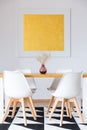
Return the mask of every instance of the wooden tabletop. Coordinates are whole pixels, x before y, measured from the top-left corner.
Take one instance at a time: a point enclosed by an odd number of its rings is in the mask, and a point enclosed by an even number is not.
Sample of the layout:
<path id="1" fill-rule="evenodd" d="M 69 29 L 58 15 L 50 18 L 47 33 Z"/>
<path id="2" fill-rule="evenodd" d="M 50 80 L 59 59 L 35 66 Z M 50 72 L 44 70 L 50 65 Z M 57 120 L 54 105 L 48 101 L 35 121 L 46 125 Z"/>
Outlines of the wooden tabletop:
<path id="1" fill-rule="evenodd" d="M 52 77 L 57 78 L 58 76 L 58 78 L 63 76 L 63 74 L 59 73 L 61 74 L 57 73 L 48 73 L 44 74 L 36 73 L 26 73 L 28 74 L 24 74 L 26 78 L 27 77 L 40 78 L 54 78 Z M 87 78 L 87 73 L 84 73 L 83 76 L 83 78 Z M 0 78 L 4 77 L 3 76 L 2 72 L 1 74 L 0 72 Z"/>
<path id="2" fill-rule="evenodd" d="M 25 77 L 35 77 L 42 78 L 46 78 L 51 77 L 49 78 L 53 77 L 51 78 L 56 77 L 54 78 L 58 77 L 62 77 L 63 75 L 64 74 L 51 73 L 42 74 L 38 73 L 32 73 L 30 74 L 25 74 Z"/>

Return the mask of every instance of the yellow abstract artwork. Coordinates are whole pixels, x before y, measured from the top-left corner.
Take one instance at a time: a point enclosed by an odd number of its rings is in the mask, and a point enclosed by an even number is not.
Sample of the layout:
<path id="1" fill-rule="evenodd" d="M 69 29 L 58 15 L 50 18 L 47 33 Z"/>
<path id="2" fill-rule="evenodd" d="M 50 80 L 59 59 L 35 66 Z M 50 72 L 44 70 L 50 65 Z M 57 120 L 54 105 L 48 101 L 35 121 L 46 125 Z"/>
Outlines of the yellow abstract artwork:
<path id="1" fill-rule="evenodd" d="M 23 43 L 24 47 L 24 51 L 47 51 L 45 50 L 50 51 L 64 51 L 64 15 L 62 14 L 24 14 L 24 45 Z"/>

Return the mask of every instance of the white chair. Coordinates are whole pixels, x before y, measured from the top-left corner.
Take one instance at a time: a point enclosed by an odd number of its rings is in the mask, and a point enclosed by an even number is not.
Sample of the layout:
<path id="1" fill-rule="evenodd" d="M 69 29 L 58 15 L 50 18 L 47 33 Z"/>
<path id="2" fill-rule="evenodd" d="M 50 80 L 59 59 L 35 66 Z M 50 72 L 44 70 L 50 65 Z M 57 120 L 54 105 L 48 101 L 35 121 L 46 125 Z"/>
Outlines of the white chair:
<path id="1" fill-rule="evenodd" d="M 32 92 L 28 83 L 26 79 L 22 73 L 18 71 L 4 71 L 3 75 L 4 83 L 5 93 L 10 99 L 6 108 L 6 109 L 2 122 L 3 124 L 8 114 L 9 110 L 9 109 L 13 102 L 13 105 L 12 118 L 14 117 L 16 107 L 18 102 L 20 102 L 22 106 L 23 111 L 24 123 L 25 127 L 27 124 L 26 115 L 25 110 L 24 103 L 26 103 L 30 109 L 33 116 L 34 120 L 36 120 L 36 112 L 33 104 L 32 97 Z"/>
<path id="2" fill-rule="evenodd" d="M 56 90 L 58 85 L 61 78 L 54 78 L 51 85 L 49 85 L 51 86 L 46 89 L 50 92 L 50 93 L 52 96 L 48 105 L 48 108 L 46 113 L 47 115 L 50 109 L 50 107 L 51 107 L 55 97 L 51 94 Z M 72 72 L 72 69 L 65 69 L 63 70 L 57 70 L 56 74 L 57 73 L 61 73 L 64 74 L 68 72 Z"/>
<path id="3" fill-rule="evenodd" d="M 60 126 L 62 126 L 63 119 L 63 115 L 64 107 L 66 102 L 69 102 L 69 104 L 68 108 L 71 113 L 70 108 L 71 110 L 70 103 L 71 103 L 73 102 L 76 108 L 79 115 L 80 119 L 82 123 L 84 122 L 83 119 L 79 106 L 77 102 L 77 99 L 76 98 L 80 92 L 81 88 L 82 73 L 78 72 L 79 73 L 68 73 L 64 74 L 63 78 L 61 79 L 56 90 L 55 91 L 52 95 L 56 98 L 54 103 L 53 106 L 52 110 L 49 116 L 49 120 L 51 119 L 52 115 L 56 108 L 59 101 L 60 102 L 61 100 L 62 104 L 61 113 L 60 122 Z"/>

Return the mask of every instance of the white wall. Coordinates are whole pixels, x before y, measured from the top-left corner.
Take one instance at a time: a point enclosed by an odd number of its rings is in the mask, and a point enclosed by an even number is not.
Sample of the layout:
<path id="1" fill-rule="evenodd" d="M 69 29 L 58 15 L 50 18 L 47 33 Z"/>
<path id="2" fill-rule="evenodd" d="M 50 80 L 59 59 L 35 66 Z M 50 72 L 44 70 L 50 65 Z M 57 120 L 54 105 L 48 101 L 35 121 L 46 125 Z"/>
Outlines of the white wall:
<path id="1" fill-rule="evenodd" d="M 40 66 L 39 62 L 37 62 L 36 58 L 18 58 L 16 54 L 18 41 L 17 43 L 17 38 L 18 12 L 24 8 L 36 8 L 40 9 L 41 8 L 45 9 L 58 8 L 71 8 L 71 52 L 71 56 L 69 57 L 60 57 L 56 58 L 52 57 L 46 64 L 46 65 L 48 72 L 54 72 L 58 69 L 71 68 L 75 71 L 84 70 L 82 71 L 87 72 L 87 59 L 86 61 L 87 49 L 87 0 L 0 0 L 0 72 L 1 72 L 6 69 L 8 69 L 13 70 L 21 68 L 29 68 L 33 71 L 31 72 L 38 72 Z M 46 90 L 46 88 L 49 84 L 49 80 L 45 79 L 36 79 L 38 88 L 37 92 L 35 96 L 37 98 L 47 98 L 49 95 Z"/>

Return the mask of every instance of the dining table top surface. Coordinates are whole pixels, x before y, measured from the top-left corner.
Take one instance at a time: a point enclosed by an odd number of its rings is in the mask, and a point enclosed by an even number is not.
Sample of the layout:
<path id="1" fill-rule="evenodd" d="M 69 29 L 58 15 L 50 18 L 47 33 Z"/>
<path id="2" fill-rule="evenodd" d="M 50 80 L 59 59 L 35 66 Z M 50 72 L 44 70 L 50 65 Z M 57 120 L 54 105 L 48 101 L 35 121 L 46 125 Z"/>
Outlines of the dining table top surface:
<path id="1" fill-rule="evenodd" d="M 61 78 L 63 75 L 63 73 L 48 73 L 44 74 L 38 73 L 24 73 L 24 76 L 28 78 L 28 77 L 39 78 L 54 78 L 52 77 L 57 78 Z M 83 78 L 87 78 L 87 73 L 83 73 Z M 0 78 L 3 78 L 3 73 L 0 73 Z"/>

